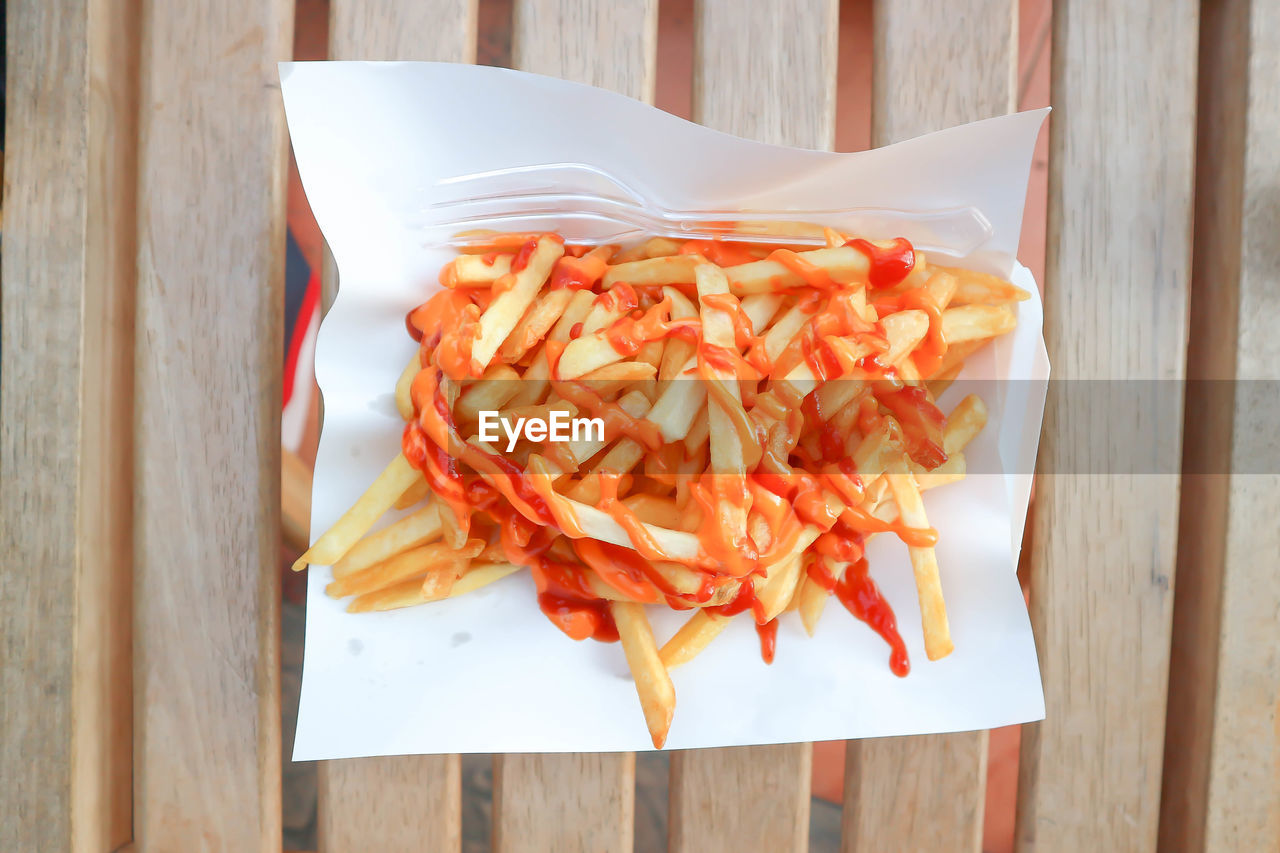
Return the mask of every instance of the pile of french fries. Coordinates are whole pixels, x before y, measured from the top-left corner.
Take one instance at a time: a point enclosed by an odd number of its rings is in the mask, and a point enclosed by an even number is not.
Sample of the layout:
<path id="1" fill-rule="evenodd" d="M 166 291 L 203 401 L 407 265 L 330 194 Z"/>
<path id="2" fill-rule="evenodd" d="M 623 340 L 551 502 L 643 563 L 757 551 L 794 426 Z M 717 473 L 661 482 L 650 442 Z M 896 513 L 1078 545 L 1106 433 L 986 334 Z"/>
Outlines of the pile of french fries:
<path id="1" fill-rule="evenodd" d="M 811 636 L 832 593 L 890 644 L 893 671 L 905 676 L 909 664 L 894 616 L 869 575 L 862 547 L 875 533 L 892 532 L 907 546 L 918 592 L 926 653 L 933 661 L 953 651 L 934 544 L 920 492 L 964 478 L 964 448 L 985 425 L 986 407 L 971 394 L 945 416 L 933 402 L 976 349 L 1015 326 L 1014 304 L 1028 294 L 997 276 L 932 264 L 904 240 L 873 243 L 824 229 L 826 248 L 786 247 L 725 239 L 683 241 L 656 237 L 636 246 L 569 246 L 556 234 L 476 234 L 441 273 L 442 290 L 407 316 L 407 327 L 421 345 L 396 384 L 396 402 L 406 422 L 402 451 L 344 515 L 295 563 L 332 566 L 328 595 L 348 598 L 350 612 L 387 610 L 460 596 L 519 571 L 531 571 L 543 612 L 571 638 L 620 639 L 655 747 L 664 744 L 676 704 L 670 669 L 695 658 L 738 613 L 755 620 L 766 660 L 772 659 L 777 617 L 794 609 Z M 603 433 L 555 443 L 520 438 L 512 450 L 481 439 L 479 419 L 489 411 L 507 423 L 557 412 L 602 420 Z M 689 611 L 689 620 L 659 648 L 644 609 L 655 604 Z M 375 524 L 392 509 L 413 511 L 374 531 Z"/>

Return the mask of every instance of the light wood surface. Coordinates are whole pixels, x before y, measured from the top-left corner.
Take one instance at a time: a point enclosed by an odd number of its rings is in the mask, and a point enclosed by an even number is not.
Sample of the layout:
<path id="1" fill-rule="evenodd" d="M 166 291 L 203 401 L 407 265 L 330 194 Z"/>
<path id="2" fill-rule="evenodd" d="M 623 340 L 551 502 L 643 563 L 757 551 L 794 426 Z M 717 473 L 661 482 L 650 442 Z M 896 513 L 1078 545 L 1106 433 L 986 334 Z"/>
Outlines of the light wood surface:
<path id="1" fill-rule="evenodd" d="M 812 744 L 784 744 L 733 748 L 678 751 L 672 753 L 669 816 L 669 850 L 673 853 L 741 853 L 748 850 L 801 851 L 808 850 Z"/>
<path id="2" fill-rule="evenodd" d="M 1269 555 L 1280 553 L 1280 529 L 1274 514 L 1280 503 L 1280 471 L 1274 446 L 1274 425 L 1280 418 L 1275 381 L 1280 378 L 1280 342 L 1273 323 L 1280 310 L 1274 244 L 1280 221 L 1272 191 L 1280 181 L 1280 156 L 1274 143 L 1280 132 L 1280 65 L 1273 47 L 1280 35 L 1280 12 L 1272 2 L 1233 0 L 1203 5 L 1201 22 L 1195 248 L 1192 275 L 1185 453 L 1183 484 L 1159 848 L 1192 851 L 1280 849 L 1280 728 L 1277 723 L 1280 688 L 1280 583 Z M 1272 452 L 1259 451 L 1270 440 Z"/>
<path id="3" fill-rule="evenodd" d="M 205 0 L 180 4 L 145 0 L 140 112 L 136 366 L 135 801 L 134 828 L 138 851 L 207 850 L 278 851 L 281 845 L 279 647 L 280 426 L 284 220 L 284 126 L 276 62 L 289 56 L 293 4 L 284 0 Z"/>
<path id="4" fill-rule="evenodd" d="M 770 143 L 830 150 L 834 143 L 834 130 L 838 4 L 833 0 L 805 0 L 789 4 L 755 4 L 748 14 L 733 0 L 699 0 L 695 6 L 693 119 L 713 128 Z M 808 743 L 689 751 L 674 754 L 671 768 L 669 843 L 673 853 L 752 850 L 800 851 L 807 850 L 812 747 Z"/>
<path id="5" fill-rule="evenodd" d="M 693 120 L 714 128 L 767 143 L 829 150 L 834 145 L 836 52 L 838 33 L 838 0 L 795 0 L 789 3 L 756 3 L 747 8 L 736 0 L 694 0 Z"/>
<path id="6" fill-rule="evenodd" d="M 634 755 L 627 753 L 602 754 L 508 755 L 494 756 L 493 849 L 498 853 L 545 850 L 630 851 L 634 832 Z M 586 4 L 563 0 L 515 0 L 513 7 L 512 59 L 515 68 L 609 88 L 642 100 L 652 100 L 656 49 L 657 0 L 626 0 L 612 4 Z"/>
<path id="7" fill-rule="evenodd" d="M 89 146 L 87 238 L 89 280 L 85 290 L 81 392 L 83 409 L 80 521 L 82 567 L 77 588 L 77 670 L 74 696 L 79 722 L 73 727 L 75 850 L 110 850 L 132 837 L 133 685 L 132 633 L 134 437 L 134 341 L 136 273 L 138 101 L 141 0 L 98 0 L 89 7 Z"/>
<path id="8" fill-rule="evenodd" d="M 355 850 L 459 850 L 461 843 L 461 792 L 459 757 L 445 756 L 405 756 L 320 762 L 318 776 L 318 840 L 321 853 L 344 853 Z M 475 61 L 477 0 L 333 0 L 330 9 L 329 56 L 334 59 L 388 60 Z M 338 290 L 332 258 L 326 250 L 323 277 L 323 310 L 327 310 Z"/>
<path id="9" fill-rule="evenodd" d="M 1054 5 L 1052 63 L 1054 116 L 1051 127 L 1045 333 L 1055 380 L 1049 389 L 1039 461 L 1031 570 L 1032 613 L 1048 708 L 1046 721 L 1023 727 L 1016 844 L 1021 851 L 1150 850 L 1155 847 L 1164 733 L 1182 424 L 1176 397 L 1167 421 L 1136 405 L 1122 413 L 1109 404 L 1115 385 L 1080 386 L 1074 379 L 1178 380 L 1184 376 L 1189 275 L 1198 3 L 1187 0 L 1109 4 L 1059 0 Z M 1142 434 L 1154 473 L 1081 473 L 1082 463 L 1093 458 L 1114 472 L 1129 460 L 1123 444 Z M 1111 444 L 1099 448 L 1101 425 L 1111 426 Z M 1140 37 L 1142 51 L 1128 49 Z"/>
<path id="10" fill-rule="evenodd" d="M 633 848 L 635 763 L 634 753 L 569 753 L 561 754 L 514 754 L 494 756 L 492 848 L 496 853 L 540 853 L 549 849 L 562 853 L 629 853 Z"/>
<path id="11" fill-rule="evenodd" d="M 657 0 L 614 0 L 608 3 L 585 3 L 580 0 L 514 0 L 512 7 L 512 67 L 575 81 L 619 92 L 633 98 L 651 102 L 654 96 L 658 5 Z"/>
<path id="12" fill-rule="evenodd" d="M 874 63 L 873 73 L 872 144 L 877 147 L 943 128 L 1010 112 L 1015 107 L 1016 47 L 1016 6 L 1013 0 L 970 0 L 954 37 L 940 39 L 936 5 L 924 0 L 879 0 L 873 17 Z M 987 734 L 983 731 L 921 737 L 851 741 L 848 745 L 842 837 L 845 850 L 916 849 L 980 850 L 982 839 L 986 778 Z"/>
<path id="13" fill-rule="evenodd" d="M 317 834 L 319 851 L 440 851 L 460 850 L 461 833 L 461 792 L 460 760 L 458 755 L 392 756 L 320 762 Z"/>
<path id="14" fill-rule="evenodd" d="M 987 739 L 985 731 L 963 733 L 849 741 L 846 762 L 845 797 L 841 834 L 844 851 L 913 850 L 981 851 L 987 758 Z"/>
<path id="15" fill-rule="evenodd" d="M 9 3 L 5 201 L 0 412 L 0 682 L 0 849 L 94 851 L 117 848 L 131 837 L 129 608 L 131 528 L 132 314 L 136 16 L 131 3 L 102 0 L 96 3 Z"/>

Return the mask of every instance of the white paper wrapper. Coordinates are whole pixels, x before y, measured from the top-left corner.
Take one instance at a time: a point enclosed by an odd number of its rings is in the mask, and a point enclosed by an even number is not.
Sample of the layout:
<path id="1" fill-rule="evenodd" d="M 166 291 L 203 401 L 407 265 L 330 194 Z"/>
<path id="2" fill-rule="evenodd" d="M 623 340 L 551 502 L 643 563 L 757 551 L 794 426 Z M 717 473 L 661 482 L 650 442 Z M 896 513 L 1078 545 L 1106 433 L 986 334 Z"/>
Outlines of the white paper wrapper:
<path id="1" fill-rule="evenodd" d="M 283 90 L 293 145 L 308 198 L 337 261 L 342 289 L 318 336 L 315 370 L 324 396 L 325 420 L 314 479 L 312 531 L 326 530 L 398 451 L 402 427 L 393 402 L 394 382 L 416 347 L 404 331 L 404 314 L 427 297 L 450 250 L 422 246 L 433 184 L 441 178 L 520 166 L 573 162 L 600 167 L 664 207 L 699 210 L 778 209 L 822 210 L 846 207 L 927 210 L 973 206 L 991 222 L 993 237 L 964 263 L 1010 276 L 1034 296 L 1020 305 L 1018 330 L 970 360 L 969 377 L 1044 381 L 1048 375 L 1036 283 L 1014 260 L 1033 145 L 1045 111 L 1008 116 L 952 129 L 862 154 L 834 154 L 765 146 L 705 129 L 615 94 L 559 80 L 492 68 L 432 63 L 306 63 L 281 65 Z M 765 666 L 749 619 L 737 619 L 694 663 L 672 671 L 679 702 L 666 747 L 672 749 L 913 734 L 986 728 L 1043 718 L 1043 700 L 1031 629 L 1015 570 L 1043 404 L 1042 383 L 994 382 L 983 393 L 992 419 L 966 453 L 970 471 L 983 472 L 925 496 L 930 521 L 941 532 L 937 551 L 955 648 L 951 657 L 930 663 L 924 653 L 917 599 L 905 546 L 878 536 L 867 550 L 872 575 L 893 607 L 911 658 L 911 675 L 899 679 L 889 671 L 887 645 L 833 601 L 811 640 L 793 612 L 780 618 L 776 662 Z M 652 746 L 619 645 L 569 641 L 537 608 L 533 583 L 523 572 L 465 597 L 395 612 L 353 615 L 323 594 L 329 568 L 311 568 L 304 668 L 294 760 L 414 753 L 650 750 Z M 660 643 L 688 616 L 650 608 Z"/>

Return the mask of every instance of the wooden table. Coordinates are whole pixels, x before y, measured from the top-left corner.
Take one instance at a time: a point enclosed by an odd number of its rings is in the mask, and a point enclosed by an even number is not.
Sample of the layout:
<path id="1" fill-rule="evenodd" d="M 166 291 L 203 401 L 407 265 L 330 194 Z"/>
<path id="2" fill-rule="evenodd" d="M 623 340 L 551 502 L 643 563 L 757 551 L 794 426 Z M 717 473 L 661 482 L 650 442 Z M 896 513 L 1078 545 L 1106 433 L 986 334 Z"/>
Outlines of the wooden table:
<path id="1" fill-rule="evenodd" d="M 279 424 L 285 140 L 275 61 L 289 57 L 292 5 L 285 0 L 10 0 L 0 428 L 0 850 L 280 851 L 279 581 Z M 1032 537 L 1031 600 L 1049 713 L 1024 729 L 1016 836 L 1025 850 L 1243 850 L 1280 848 L 1280 696 L 1278 467 L 1238 456 L 1275 397 L 1250 398 L 1231 384 L 1185 386 L 1174 419 L 1151 426 L 1157 473 L 1077 474 L 1071 464 L 1094 439 L 1097 413 L 1077 406 L 1060 381 L 1049 392 Z M 1136 0 L 1109 4 L 1056 0 L 1045 330 L 1056 379 L 1276 379 L 1280 371 L 1277 187 L 1280 183 L 1280 6 L 1263 0 Z M 771 142 L 825 148 L 834 144 L 837 0 L 697 0 L 692 115 L 709 126 Z M 1011 110 L 1016 24 L 1014 0 L 880 0 L 875 9 L 874 144 Z M 850 742 L 843 827 L 846 850 L 979 850 L 983 809 L 986 733 Z M 675 752 L 670 763 L 670 850 L 795 851 L 807 848 L 811 747 L 800 745 Z M 633 755 L 504 755 L 495 761 L 494 849 L 621 851 L 633 846 Z M 332 761 L 321 770 L 320 845 L 326 851 L 459 849 L 461 793 L 457 756 Z M 650 99 L 654 91 L 658 0 L 514 0 L 512 64 Z M 332 0 L 330 47 L 334 58 L 474 60 L 478 0 Z"/>

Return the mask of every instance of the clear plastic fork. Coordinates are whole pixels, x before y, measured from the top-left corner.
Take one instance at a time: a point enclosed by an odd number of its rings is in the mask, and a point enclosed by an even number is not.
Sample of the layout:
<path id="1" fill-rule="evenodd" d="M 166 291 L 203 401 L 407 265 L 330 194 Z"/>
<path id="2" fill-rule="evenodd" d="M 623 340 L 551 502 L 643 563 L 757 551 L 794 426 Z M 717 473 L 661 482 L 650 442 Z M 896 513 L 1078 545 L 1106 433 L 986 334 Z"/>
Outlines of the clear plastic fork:
<path id="1" fill-rule="evenodd" d="M 860 208 L 817 210 L 676 210 L 658 206 L 638 191 L 604 170 L 583 164 L 561 163 L 518 167 L 456 176 L 437 181 L 424 195 L 430 200 L 409 217 L 423 233 L 428 245 L 466 245 L 477 231 L 559 231 L 567 240 L 585 242 L 624 243 L 653 235 L 678 239 L 718 239 L 788 245 L 825 245 L 824 225 L 842 233 L 877 239 L 905 237 L 923 251 L 964 256 L 982 247 L 994 234 L 991 224 L 978 208 L 966 207 L 918 211 Z"/>

